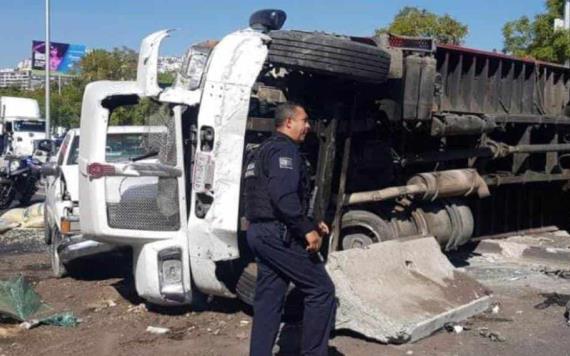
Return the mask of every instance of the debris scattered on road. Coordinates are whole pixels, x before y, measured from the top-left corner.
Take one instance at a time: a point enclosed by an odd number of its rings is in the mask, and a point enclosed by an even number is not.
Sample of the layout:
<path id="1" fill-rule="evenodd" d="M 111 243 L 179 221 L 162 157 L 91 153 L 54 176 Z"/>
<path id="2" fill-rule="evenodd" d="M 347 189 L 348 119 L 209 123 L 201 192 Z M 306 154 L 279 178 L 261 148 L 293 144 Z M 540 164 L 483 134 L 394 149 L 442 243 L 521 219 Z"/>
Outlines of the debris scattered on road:
<path id="1" fill-rule="evenodd" d="M 88 309 L 89 309 L 95 312 L 98 312 L 102 310 L 110 307 L 114 307 L 117 305 L 115 301 L 111 299 L 107 299 L 94 303 L 92 303 L 88 305 Z"/>
<path id="2" fill-rule="evenodd" d="M 557 278 L 570 279 L 570 270 L 564 269 L 560 269 L 544 267 L 538 271 L 548 276 L 551 276 Z"/>
<path id="3" fill-rule="evenodd" d="M 146 330 L 147 332 L 158 335 L 162 335 L 166 334 L 170 332 L 170 329 L 168 328 L 160 327 L 148 326 Z"/>
<path id="4" fill-rule="evenodd" d="M 130 306 L 127 310 L 127 312 L 131 313 L 140 313 L 147 312 L 148 310 L 146 306 L 146 304 L 142 303 L 135 306 Z"/>
<path id="5" fill-rule="evenodd" d="M 494 314 L 498 314 L 500 310 L 500 308 L 499 304 L 495 304 L 491 309 L 491 313 Z"/>
<path id="6" fill-rule="evenodd" d="M 553 305 L 564 307 L 570 302 L 570 295 L 567 295 L 555 293 L 541 293 L 540 295 L 546 299 L 543 302 L 538 304 L 534 306 L 535 309 L 539 309 L 540 310 L 548 308 Z"/>
<path id="7" fill-rule="evenodd" d="M 0 234 L 16 228 L 31 228 L 35 229 L 44 227 L 44 220 L 43 213 L 44 207 L 43 203 L 38 203 L 25 208 L 16 208 L 6 211 L 0 218 Z"/>
<path id="8" fill-rule="evenodd" d="M 489 339 L 494 342 L 505 342 L 506 338 L 502 336 L 499 332 L 490 331 L 487 327 L 482 327 L 478 329 L 481 336 Z"/>
<path id="9" fill-rule="evenodd" d="M 464 327 L 461 325 L 454 323 L 445 323 L 444 325 L 444 329 L 448 332 L 450 333 L 453 332 L 457 334 L 459 334 L 464 331 Z"/>

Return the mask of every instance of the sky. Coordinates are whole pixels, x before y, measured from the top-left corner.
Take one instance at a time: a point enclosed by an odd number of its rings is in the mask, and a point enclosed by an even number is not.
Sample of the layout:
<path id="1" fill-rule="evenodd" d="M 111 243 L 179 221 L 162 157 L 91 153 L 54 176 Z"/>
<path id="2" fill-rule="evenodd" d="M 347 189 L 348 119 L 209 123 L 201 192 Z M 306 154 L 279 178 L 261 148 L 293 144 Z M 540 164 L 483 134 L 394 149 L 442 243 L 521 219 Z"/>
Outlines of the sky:
<path id="1" fill-rule="evenodd" d="M 441 14 L 447 13 L 469 26 L 469 34 L 465 42 L 466 46 L 485 50 L 502 49 L 502 27 L 504 23 L 524 15 L 533 16 L 544 9 L 544 0 L 354 0 L 349 1 L 333 0 L 300 0 L 278 1 L 250 0 L 207 0 L 203 1 L 191 0 L 51 0 L 51 41 L 58 42 L 83 44 L 90 48 L 110 49 L 124 46 L 138 50 L 141 39 L 148 34 L 161 29 L 176 29 L 172 36 L 163 42 L 160 55 L 182 55 L 191 44 L 209 39 L 220 39 L 226 34 L 247 26 L 249 15 L 256 10 L 264 8 L 277 8 L 285 10 L 289 16 L 283 28 L 364 36 L 372 35 L 375 29 L 389 24 L 398 10 L 405 6 L 416 6 Z M 0 0 L 0 68 L 13 68 L 20 61 L 31 56 L 31 40 L 43 40 L 45 36 L 45 0 Z"/>

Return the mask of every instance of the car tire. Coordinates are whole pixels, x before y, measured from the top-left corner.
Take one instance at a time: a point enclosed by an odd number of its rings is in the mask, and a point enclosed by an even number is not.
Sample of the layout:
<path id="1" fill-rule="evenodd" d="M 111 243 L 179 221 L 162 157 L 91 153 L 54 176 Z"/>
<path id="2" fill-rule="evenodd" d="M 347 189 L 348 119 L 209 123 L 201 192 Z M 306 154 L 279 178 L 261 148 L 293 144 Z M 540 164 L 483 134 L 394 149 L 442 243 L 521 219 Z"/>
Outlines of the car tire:
<path id="1" fill-rule="evenodd" d="M 51 267 L 53 276 L 57 278 L 61 278 L 67 275 L 67 269 L 65 264 L 61 260 L 59 255 L 58 248 L 61 242 L 61 234 L 56 226 L 51 229 L 51 243 L 48 248 L 50 256 Z"/>
<path id="2" fill-rule="evenodd" d="M 269 62 L 287 67 L 329 75 L 338 76 L 364 82 L 381 83 L 386 81 L 390 65 L 390 55 L 381 48 L 353 41 L 348 38 L 327 34 L 296 31 L 273 31 L 268 34 L 272 40 L 268 46 L 269 50 L 268 56 Z"/>
<path id="3" fill-rule="evenodd" d="M 47 246 L 51 244 L 51 230 L 48 219 L 47 215 L 48 213 L 46 206 L 44 202 L 44 240 Z"/>

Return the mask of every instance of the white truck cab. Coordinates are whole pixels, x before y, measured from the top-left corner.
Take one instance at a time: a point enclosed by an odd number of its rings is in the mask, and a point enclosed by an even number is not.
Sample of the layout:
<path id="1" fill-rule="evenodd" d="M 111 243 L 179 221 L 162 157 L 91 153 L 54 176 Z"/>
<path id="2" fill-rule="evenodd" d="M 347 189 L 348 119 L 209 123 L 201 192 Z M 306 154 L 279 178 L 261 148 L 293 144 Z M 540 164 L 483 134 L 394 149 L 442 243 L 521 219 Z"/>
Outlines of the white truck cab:
<path id="1" fill-rule="evenodd" d="M 63 140 L 59 150 L 53 160 L 42 167 L 42 171 L 46 178 L 46 197 L 44 207 L 46 242 L 49 246 L 53 274 L 57 277 L 61 277 L 68 272 L 68 263 L 78 258 L 112 250 L 116 245 L 94 241 L 92 237 L 81 234 L 79 214 L 79 175 L 77 162 L 79 155 L 80 129 L 70 129 Z M 113 162 L 120 162 L 129 161 L 144 154 L 142 143 L 143 134 L 153 131 L 160 132 L 160 128 L 137 126 L 109 126 L 106 148 L 106 159 Z M 148 158 L 144 161 L 153 161 L 153 158 Z"/>
<path id="2" fill-rule="evenodd" d="M 18 156 L 31 156 L 34 152 L 34 141 L 45 139 L 45 121 L 41 119 L 38 101 L 30 98 L 10 97 L 0 97 L 0 133 L 2 141 L 3 151 Z"/>
<path id="3" fill-rule="evenodd" d="M 217 44 L 208 57 L 209 49 L 194 47 L 189 50 L 182 74 L 173 87 L 162 89 L 157 84 L 157 59 L 160 42 L 170 31 L 161 31 L 149 36 L 142 42 L 136 82 L 95 82 L 86 86 L 81 115 L 81 138 L 79 156 L 79 196 L 82 233 L 95 236 L 100 241 L 133 246 L 135 287 L 141 297 L 158 304 L 190 304 L 193 285 L 208 294 L 234 296 L 216 275 L 217 263 L 240 258 L 238 239 L 239 202 L 244 136 L 252 87 L 267 56 L 267 35 L 250 29 L 233 33 Z M 129 162 L 125 163 L 110 162 L 105 155 L 106 140 L 110 115 L 119 105 L 151 97 L 165 108 L 164 126 L 165 134 L 159 138 L 161 149 L 160 163 Z M 191 152 L 183 142 L 183 127 L 194 126 L 197 133 L 196 152 Z M 194 180 L 189 190 L 187 178 L 190 173 L 188 162 L 195 153 Z"/>

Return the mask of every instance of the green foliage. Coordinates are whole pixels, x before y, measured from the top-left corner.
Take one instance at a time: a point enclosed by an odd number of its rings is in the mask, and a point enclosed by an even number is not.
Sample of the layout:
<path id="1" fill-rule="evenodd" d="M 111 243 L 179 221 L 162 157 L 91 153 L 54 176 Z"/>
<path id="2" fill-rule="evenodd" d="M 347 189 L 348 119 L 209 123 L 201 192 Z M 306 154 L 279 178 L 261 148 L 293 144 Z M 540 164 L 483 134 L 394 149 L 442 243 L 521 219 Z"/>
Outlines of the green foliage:
<path id="1" fill-rule="evenodd" d="M 461 44 L 468 33 L 468 26 L 456 20 L 447 14 L 441 16 L 426 10 L 413 7 L 404 7 L 395 17 L 393 21 L 389 26 L 375 30 L 377 34 L 386 33 L 392 33 L 398 35 L 432 37 L 441 43 L 450 44 Z"/>
<path id="2" fill-rule="evenodd" d="M 524 57 L 529 57 L 540 60 L 562 63 L 566 60 L 570 58 L 570 31 L 564 30 L 554 30 L 554 19 L 563 17 L 564 7 L 564 0 L 546 0 L 546 11 L 535 16 L 533 20 L 525 16 L 513 21 L 506 23 L 503 28 L 504 44 L 503 52 L 517 56 Z"/>

